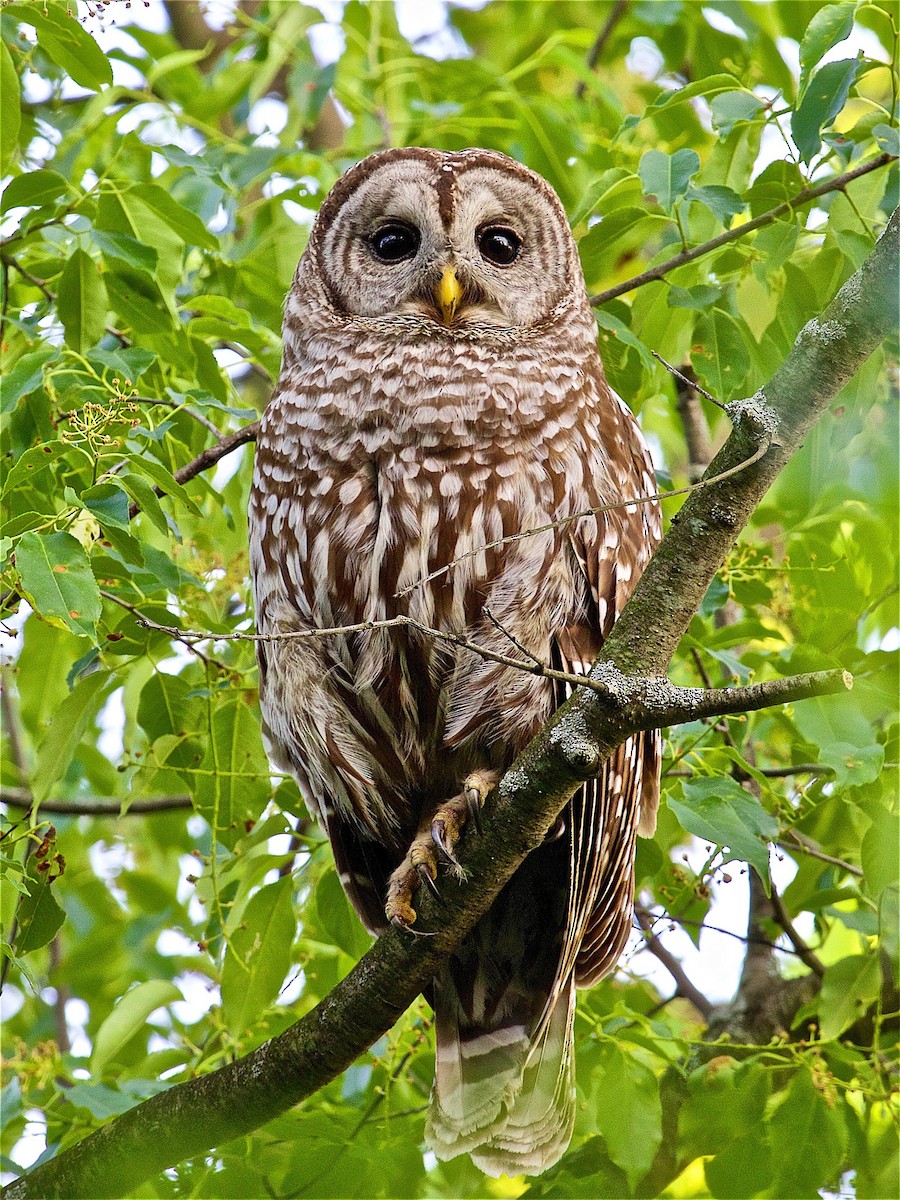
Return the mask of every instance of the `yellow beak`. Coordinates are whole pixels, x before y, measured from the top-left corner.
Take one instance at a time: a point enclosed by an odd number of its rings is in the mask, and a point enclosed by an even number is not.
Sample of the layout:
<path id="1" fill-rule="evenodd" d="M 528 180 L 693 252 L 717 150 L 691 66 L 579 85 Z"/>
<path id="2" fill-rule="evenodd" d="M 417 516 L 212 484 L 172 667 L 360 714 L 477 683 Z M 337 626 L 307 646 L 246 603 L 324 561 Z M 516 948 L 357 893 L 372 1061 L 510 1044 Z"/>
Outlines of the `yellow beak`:
<path id="1" fill-rule="evenodd" d="M 444 322 L 447 326 L 452 323 L 462 297 L 463 290 L 453 268 L 447 265 L 435 290 L 435 297 L 442 314 Z"/>

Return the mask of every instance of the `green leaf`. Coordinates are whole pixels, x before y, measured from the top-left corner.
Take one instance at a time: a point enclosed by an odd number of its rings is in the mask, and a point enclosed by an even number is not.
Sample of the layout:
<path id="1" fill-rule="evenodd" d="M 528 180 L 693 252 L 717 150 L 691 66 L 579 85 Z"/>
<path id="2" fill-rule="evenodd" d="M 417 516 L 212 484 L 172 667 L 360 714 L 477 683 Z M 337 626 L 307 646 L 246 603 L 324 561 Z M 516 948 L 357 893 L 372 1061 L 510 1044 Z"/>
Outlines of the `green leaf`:
<path id="1" fill-rule="evenodd" d="M 625 1171 L 632 1184 L 649 1169 L 662 1138 L 662 1109 L 657 1078 L 650 1069 L 637 1059 L 616 1046 L 612 1046 L 603 1057 L 602 1081 L 595 1093 L 597 1125 L 606 1143 L 610 1159 Z"/>
<path id="2" fill-rule="evenodd" d="M 0 110 L 2 117 L 0 124 L 0 173 L 5 175 L 8 171 L 10 163 L 17 148 L 21 121 L 21 105 L 19 80 L 10 54 L 5 42 L 0 42 Z"/>
<path id="3" fill-rule="evenodd" d="M 98 1121 L 103 1121 L 123 1113 L 136 1106 L 144 1097 L 139 1094 L 130 1093 L 104 1084 L 96 1084 L 81 1082 L 68 1087 L 65 1092 L 65 1101 L 77 1108 L 85 1110 Z"/>
<path id="4" fill-rule="evenodd" d="M 797 703 L 794 713 L 794 722 L 805 739 L 819 748 L 819 761 L 834 768 L 837 783 L 841 786 L 852 786 L 874 781 L 880 773 L 884 758 L 884 748 L 877 740 L 873 726 L 860 711 L 858 703 L 853 696 L 844 694 L 831 697 L 819 697 Z"/>
<path id="5" fill-rule="evenodd" d="M 730 226 L 731 218 L 746 209 L 747 204 L 739 195 L 730 188 L 720 185 L 709 185 L 698 187 L 691 185 L 687 191 L 687 198 L 702 203 L 719 219 L 726 228 Z"/>
<path id="6" fill-rule="evenodd" d="M 140 509 L 160 532 L 167 538 L 170 533 L 169 526 L 156 494 L 143 478 L 133 473 L 127 473 L 119 477 L 119 481 Z"/>
<path id="7" fill-rule="evenodd" d="M 673 92 L 664 92 L 661 98 L 647 108 L 645 116 L 651 116 L 661 109 L 675 107 L 699 96 L 707 96 L 740 89 L 741 81 L 731 74 L 715 74 L 695 81 Z"/>
<path id="8" fill-rule="evenodd" d="M 245 826 L 258 818 L 270 797 L 269 766 L 262 744 L 259 724 L 242 700 L 235 698 L 217 709 L 213 716 L 210 743 L 200 769 L 194 800 L 195 808 L 208 822 L 218 840 L 231 848 L 245 831 Z"/>
<path id="9" fill-rule="evenodd" d="M 43 367 L 58 354 L 53 346 L 44 345 L 24 355 L 9 369 L 0 381 L 0 410 L 5 414 L 12 412 L 21 398 L 38 389 L 43 384 Z"/>
<path id="10" fill-rule="evenodd" d="M 174 321 L 156 281 L 145 273 L 124 265 L 108 271 L 104 278 L 111 306 L 135 333 L 162 334 L 172 332 Z"/>
<path id="11" fill-rule="evenodd" d="M 20 207 L 40 207 L 51 203 L 67 193 L 71 186 L 64 177 L 55 171 L 47 169 L 37 169 L 14 177 L 4 190 L 0 204 L 0 212 L 4 213 L 13 208 Z"/>
<path id="12" fill-rule="evenodd" d="M 177 234 L 187 243 L 210 249 L 217 249 L 219 245 L 218 238 L 208 230 L 201 218 L 178 202 L 163 188 L 157 184 L 145 183 L 131 189 L 132 193 L 139 198 L 152 210 Z"/>
<path id="13" fill-rule="evenodd" d="M 233 931 L 223 964 L 221 984 L 222 1005 L 229 1030 L 237 1037 L 243 1035 L 278 995 L 290 967 L 291 949 L 296 931 L 293 903 L 292 879 L 288 876 L 261 888 L 248 901 L 238 928 Z"/>
<path id="14" fill-rule="evenodd" d="M 730 777 L 705 778 L 682 782 L 683 801 L 676 799 L 673 793 L 669 795 L 668 805 L 685 831 L 722 847 L 726 860 L 739 859 L 752 865 L 767 888 L 769 877 L 769 854 L 767 842 L 775 838 L 778 832 L 778 823 L 755 798 Z"/>
<path id="15" fill-rule="evenodd" d="M 815 74 L 809 84 L 801 102 L 791 119 L 791 136 L 804 162 L 809 163 L 821 148 L 821 130 L 829 125 L 844 107 L 851 87 L 857 78 L 863 66 L 863 60 L 861 52 L 857 58 L 828 63 Z"/>
<path id="16" fill-rule="evenodd" d="M 346 897 L 336 872 L 330 868 L 323 873 L 316 886 L 316 906 L 319 922 L 331 941 L 346 954 L 357 961 L 371 946 L 371 939 Z"/>
<path id="17" fill-rule="evenodd" d="M 135 469 L 144 473 L 166 494 L 175 498 L 196 516 L 201 516 L 201 511 L 182 486 L 166 468 L 156 460 L 145 456 L 138 456 L 131 461 Z"/>
<path id="18" fill-rule="evenodd" d="M 619 253 L 646 241 L 652 228 L 661 224 L 666 226 L 670 223 L 662 216 L 647 213 L 646 209 L 634 208 L 618 209 L 593 225 L 579 242 L 578 247 L 585 274 L 588 279 L 602 278 L 610 261 Z"/>
<path id="19" fill-rule="evenodd" d="M 857 4 L 856 0 L 848 0 L 842 3 L 828 4 L 819 9 L 812 17 L 800 43 L 799 52 L 800 67 L 799 94 L 801 98 L 805 92 L 812 69 L 833 46 L 846 39 L 852 32 Z"/>
<path id="20" fill-rule="evenodd" d="M 5 5 L 5 12 L 34 27 L 39 44 L 49 57 L 70 76 L 74 82 L 87 89 L 98 90 L 104 85 L 111 85 L 113 80 L 111 63 L 101 48 L 80 24 L 77 14 L 66 9 L 41 3 L 20 3 Z"/>
<path id="21" fill-rule="evenodd" d="M 722 139 L 729 135 L 737 123 L 754 120 L 763 106 L 763 101 L 748 91 L 736 90 L 721 93 L 713 97 L 710 103 L 712 124 Z"/>
<path id="22" fill-rule="evenodd" d="M 733 398 L 743 390 L 750 364 L 749 355 L 738 325 L 733 317 L 721 309 L 715 308 L 697 319 L 694 331 L 691 361 L 702 383 L 720 401 L 725 402 Z"/>
<path id="23" fill-rule="evenodd" d="M 106 256 L 117 258 L 140 270 L 152 275 L 157 266 L 158 258 L 157 251 L 152 247 L 126 234 L 94 228 L 91 232 L 91 239 Z"/>
<path id="24" fill-rule="evenodd" d="M 96 622 L 101 612 L 101 602 L 96 581 L 91 570 L 89 559 L 80 543 L 67 532 L 55 532 L 48 534 L 28 533 L 23 536 L 16 550 L 16 563 L 26 598 L 38 614 L 49 623 L 96 639 Z"/>
<path id="25" fill-rule="evenodd" d="M 824 1041 L 836 1038 L 862 1016 L 870 1003 L 877 998 L 880 986 L 880 971 L 877 953 L 860 955 L 851 955 L 827 967 L 823 978 L 819 1002 L 820 1032 Z"/>
<path id="26" fill-rule="evenodd" d="M 61 278 L 58 295 L 58 313 L 64 329 L 66 344 L 79 353 L 83 353 L 99 341 L 105 330 L 108 305 L 106 291 L 95 262 L 82 250 L 76 248 L 66 265 Z"/>
<path id="27" fill-rule="evenodd" d="M 97 1030 L 90 1062 L 91 1075 L 100 1076 L 107 1065 L 115 1061 L 115 1057 L 133 1036 L 143 1030 L 150 1014 L 157 1009 L 183 999 L 181 992 L 172 982 L 164 980 L 151 980 L 138 984 L 123 995 Z"/>
<path id="28" fill-rule="evenodd" d="M 689 288 L 683 288 L 676 285 L 671 286 L 667 294 L 667 304 L 671 307 L 678 307 L 701 311 L 707 310 L 721 295 L 721 289 L 713 286 L 700 284 Z"/>
<path id="29" fill-rule="evenodd" d="M 816 1199 L 823 1185 L 835 1181 L 841 1165 L 848 1132 L 841 1111 L 828 1103 L 822 1093 L 814 1084 L 810 1071 L 801 1069 L 794 1075 L 784 1100 L 773 1111 L 767 1123 L 776 1183 L 771 1195 L 779 1197 Z"/>
<path id="30" fill-rule="evenodd" d="M 872 132 L 880 149 L 885 152 L 895 157 L 900 157 L 900 129 L 888 125 L 884 123 L 873 125 Z"/>
<path id="31" fill-rule="evenodd" d="M 660 206 L 667 212 L 671 213 L 674 207 L 675 201 L 685 195 L 691 178 L 700 169 L 700 159 L 696 151 L 689 149 L 680 149 L 673 156 L 657 149 L 645 151 L 641 158 L 638 169 L 645 196 L 655 197 Z"/>
<path id="32" fill-rule="evenodd" d="M 49 871 L 37 871 L 37 863 L 31 858 L 27 870 L 27 883 L 30 895 L 22 898 L 15 911 L 18 924 L 14 946 L 14 950 L 17 955 L 27 954 L 48 944 L 54 937 L 65 920 L 65 914 L 52 892 L 53 882 Z"/>
<path id="33" fill-rule="evenodd" d="M 870 813 L 872 822 L 861 843 L 861 863 L 864 873 L 867 892 L 874 898 L 880 897 L 884 890 L 898 880 L 898 859 L 897 848 L 900 843 L 900 816 L 879 807 Z"/>
<path id="34" fill-rule="evenodd" d="M 99 670 L 81 678 L 55 711 L 37 749 L 37 764 L 32 779 L 32 792 L 38 804 L 46 799 L 54 783 L 64 776 L 87 729 L 89 722 L 98 708 L 102 691 L 109 678 L 108 672 Z"/>
<path id="35" fill-rule="evenodd" d="M 610 312 L 605 310 L 597 310 L 594 315 L 599 327 L 610 332 L 614 336 L 625 344 L 637 350 L 646 367 L 652 370 L 655 364 L 646 345 L 633 333 L 625 323 Z"/>
<path id="36" fill-rule="evenodd" d="M 772 1177 L 769 1147 L 759 1131 L 732 1141 L 717 1152 L 714 1157 L 704 1163 L 705 1178 L 711 1194 L 717 1200 L 744 1200 L 749 1196 L 763 1196 L 771 1185 Z"/>
<path id="37" fill-rule="evenodd" d="M 96 485 L 83 491 L 80 496 L 74 498 L 96 516 L 101 525 L 128 530 L 130 526 L 129 509 L 129 498 L 127 492 L 115 482 L 110 481 Z"/>

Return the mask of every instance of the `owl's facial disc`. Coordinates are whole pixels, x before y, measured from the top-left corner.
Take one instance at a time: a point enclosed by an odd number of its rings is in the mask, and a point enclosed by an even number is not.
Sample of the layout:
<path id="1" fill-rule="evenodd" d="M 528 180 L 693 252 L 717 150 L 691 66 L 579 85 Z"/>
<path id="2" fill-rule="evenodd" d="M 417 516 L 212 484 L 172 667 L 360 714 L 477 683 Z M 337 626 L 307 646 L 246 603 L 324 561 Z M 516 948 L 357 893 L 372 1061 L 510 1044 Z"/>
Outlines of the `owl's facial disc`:
<path id="1" fill-rule="evenodd" d="M 320 259 L 331 298 L 343 317 L 356 316 L 388 323 L 397 318 L 408 331 L 411 317 L 422 323 L 422 330 L 465 330 L 468 338 L 480 329 L 529 328 L 548 320 L 563 302 L 583 289 L 577 255 L 561 206 L 547 184 L 518 164 L 484 151 L 439 156 L 435 151 L 389 152 L 344 195 L 322 232 Z"/>

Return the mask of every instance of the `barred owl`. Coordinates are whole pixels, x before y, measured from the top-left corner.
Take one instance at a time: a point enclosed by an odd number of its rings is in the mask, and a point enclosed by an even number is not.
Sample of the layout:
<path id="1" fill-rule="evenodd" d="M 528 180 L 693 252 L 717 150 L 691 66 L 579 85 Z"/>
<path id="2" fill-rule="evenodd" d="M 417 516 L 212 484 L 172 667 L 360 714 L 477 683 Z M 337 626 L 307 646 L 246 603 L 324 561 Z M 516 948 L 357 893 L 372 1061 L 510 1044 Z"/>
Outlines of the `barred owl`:
<path id="1" fill-rule="evenodd" d="M 577 673 L 590 665 L 659 538 L 659 510 L 645 503 L 582 518 L 497 546 L 497 540 L 654 489 L 650 459 L 637 423 L 605 381 L 577 251 L 557 195 L 543 179 L 500 153 L 409 148 L 376 153 L 347 171 L 322 203 L 286 302 L 283 364 L 279 384 L 261 422 L 250 510 L 251 555 L 258 629 L 263 634 L 344 626 L 402 615 L 508 654 L 513 640 L 541 660 Z M 393 628 L 259 643 L 261 702 L 271 754 L 296 779 L 327 830 L 343 887 L 373 935 L 393 924 L 415 929 L 416 892 L 454 868 L 456 841 L 500 776 L 563 698 L 551 681 L 497 664 L 412 630 Z M 632 917 L 635 834 L 653 832 L 658 796 L 658 737 L 652 733 L 631 737 L 575 796 L 552 834 L 527 860 L 436 979 L 428 994 L 436 1015 L 436 1074 L 425 1137 L 439 1159 L 467 1152 L 487 1174 L 539 1173 L 562 1156 L 574 1120 L 573 1021 L 575 985 L 588 986 L 612 969 L 628 938 Z"/>

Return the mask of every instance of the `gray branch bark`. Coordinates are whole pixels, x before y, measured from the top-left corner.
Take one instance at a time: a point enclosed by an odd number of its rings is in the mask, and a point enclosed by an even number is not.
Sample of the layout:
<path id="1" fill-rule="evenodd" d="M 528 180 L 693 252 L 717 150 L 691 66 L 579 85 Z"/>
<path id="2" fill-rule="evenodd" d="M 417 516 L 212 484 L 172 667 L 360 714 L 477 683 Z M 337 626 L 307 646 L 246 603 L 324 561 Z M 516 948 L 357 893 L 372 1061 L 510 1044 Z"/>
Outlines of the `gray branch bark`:
<path id="1" fill-rule="evenodd" d="M 238 1062 L 158 1094 L 8 1187 L 9 1200 L 123 1196 L 168 1166 L 249 1132 L 306 1098 L 347 1067 L 396 1021 L 491 903 L 522 861 L 541 842 L 587 772 L 591 774 L 627 734 L 597 693 L 582 690 L 564 705 L 524 751 L 501 782 L 481 836 L 465 836 L 459 852 L 469 878 L 463 886 L 448 878 L 440 911 L 426 896 L 421 905 L 421 922 L 434 936 L 412 938 L 394 929 L 382 936 L 343 982 L 303 1019 Z M 777 475 L 838 391 L 896 324 L 898 209 L 866 263 L 849 279 L 822 315 L 808 323 L 772 381 L 753 398 L 730 406 L 736 429 L 709 468 L 714 474 L 745 460 L 767 439 L 770 447 L 754 466 L 719 484 L 693 492 L 666 535 L 609 638 L 594 669 L 598 678 L 611 667 L 629 677 L 663 676 L 678 643 L 717 569 Z"/>

